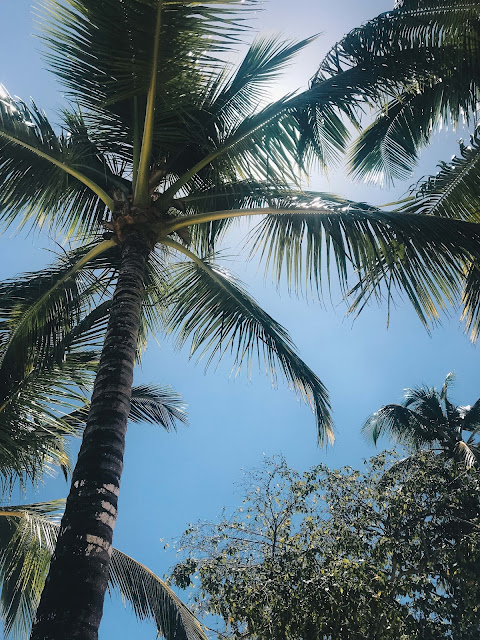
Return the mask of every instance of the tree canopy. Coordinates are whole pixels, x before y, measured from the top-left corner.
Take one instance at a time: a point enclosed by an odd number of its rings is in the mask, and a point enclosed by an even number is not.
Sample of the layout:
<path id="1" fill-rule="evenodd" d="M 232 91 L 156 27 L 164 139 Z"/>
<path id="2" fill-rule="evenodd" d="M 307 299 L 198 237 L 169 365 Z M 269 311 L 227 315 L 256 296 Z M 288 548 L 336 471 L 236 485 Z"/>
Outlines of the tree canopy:
<path id="1" fill-rule="evenodd" d="M 479 589 L 480 567 L 480 474 L 450 460 L 446 464 L 430 452 L 417 456 L 409 467 L 393 465 L 398 456 L 385 452 L 367 461 L 361 471 L 346 467 L 335 471 L 321 464 L 301 474 L 288 467 L 284 460 L 268 460 L 263 468 L 247 474 L 243 502 L 231 518 L 224 515 L 214 523 L 191 524 L 179 543 L 184 559 L 173 569 L 173 582 L 181 587 L 194 586 L 193 601 L 202 614 L 214 614 L 215 631 L 222 637 L 262 639 L 371 640 L 460 638 L 474 640 L 480 631 Z"/>

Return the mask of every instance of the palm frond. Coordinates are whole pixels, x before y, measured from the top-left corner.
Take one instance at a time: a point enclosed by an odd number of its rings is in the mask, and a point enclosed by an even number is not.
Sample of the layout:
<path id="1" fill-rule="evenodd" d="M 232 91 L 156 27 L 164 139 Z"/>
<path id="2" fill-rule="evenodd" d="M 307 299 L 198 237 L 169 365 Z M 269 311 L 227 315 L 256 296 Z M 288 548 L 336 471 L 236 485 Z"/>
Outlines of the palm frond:
<path id="1" fill-rule="evenodd" d="M 476 465 L 477 459 L 475 448 L 470 447 L 465 441 L 461 440 L 456 443 L 455 451 L 456 455 L 460 458 L 464 465 L 467 470 L 471 468 Z"/>
<path id="2" fill-rule="evenodd" d="M 109 271 L 113 265 L 110 260 L 115 257 L 111 242 L 106 241 L 82 247 L 61 256 L 57 263 L 39 272 L 26 274 L 21 278 L 3 283 L 0 287 L 1 304 L 0 311 L 0 330 L 5 337 L 0 360 L 0 368 L 9 369 L 15 366 L 15 361 L 30 364 L 25 355 L 35 347 L 37 357 L 45 356 L 53 346 L 61 340 L 80 319 L 81 313 L 93 306 L 93 297 L 101 291 L 105 283 L 94 270 L 105 266 L 107 270 L 104 274 L 109 282 Z"/>
<path id="3" fill-rule="evenodd" d="M 438 174 L 421 180 L 412 190 L 413 195 L 400 210 L 408 212 L 457 218 L 474 222 L 478 222 L 480 218 L 480 194 L 478 186 L 480 178 L 480 129 L 477 128 L 471 137 L 469 146 L 461 143 L 459 156 L 455 157 L 449 162 L 440 162 Z"/>
<path id="4" fill-rule="evenodd" d="M 132 393 L 129 420 L 135 423 L 141 423 L 145 422 L 158 425 L 169 431 L 176 428 L 177 422 L 187 424 L 188 419 L 185 409 L 185 404 L 181 395 L 168 386 L 162 386 L 145 384 L 132 387 Z M 73 427 L 78 433 L 84 429 L 90 406 L 89 402 L 65 416 L 63 420 Z"/>
<path id="5" fill-rule="evenodd" d="M 213 79 L 206 98 L 202 105 L 203 109 L 209 114 L 209 122 L 222 127 L 226 132 L 231 131 L 233 125 L 239 120 L 251 115 L 258 110 L 258 105 L 265 101 L 269 86 L 290 63 L 295 55 L 311 43 L 316 38 L 310 37 L 298 42 L 292 42 L 286 41 L 276 34 L 272 36 L 257 36 L 249 48 L 243 60 L 233 74 L 223 80 L 222 76 Z"/>
<path id="6" fill-rule="evenodd" d="M 465 275 L 461 300 L 463 308 L 461 319 L 465 322 L 465 331 L 470 333 L 470 338 L 472 342 L 476 342 L 480 333 L 480 266 L 477 259 L 473 259 L 465 264 Z"/>
<path id="7" fill-rule="evenodd" d="M 237 372 L 244 363 L 250 372 L 254 355 L 263 362 L 274 383 L 277 379 L 276 366 L 280 367 L 290 385 L 314 410 L 317 420 L 319 442 L 333 439 L 329 401 L 325 386 L 295 352 L 294 347 L 286 331 L 253 300 L 227 271 L 209 260 L 196 258 L 195 262 L 183 262 L 175 265 L 175 275 L 173 280 L 169 314 L 167 318 L 167 330 L 177 334 L 178 345 L 182 345 L 191 337 L 191 354 L 199 352 L 201 357 L 209 353 L 207 367 L 215 357 L 221 358 L 229 351 L 233 356 Z"/>
<path id="8" fill-rule="evenodd" d="M 334 77 L 341 84 L 343 75 L 360 70 L 367 71 L 364 83 L 352 84 L 351 104 L 358 104 L 359 98 L 380 109 L 379 118 L 357 139 L 351 154 L 351 167 L 358 177 L 387 180 L 408 175 L 415 163 L 419 149 L 428 142 L 433 131 L 444 122 L 450 120 L 454 125 L 462 118 L 469 120 L 475 114 L 478 85 L 478 66 L 480 59 L 480 36 L 479 3 L 475 0 L 458 3 L 448 0 L 430 1 L 398 5 L 395 10 L 386 12 L 347 34 L 326 56 L 313 82 L 318 84 Z"/>
<path id="9" fill-rule="evenodd" d="M 51 502 L 17 506 L 0 507 L 0 581 L 1 585 L 0 606 L 0 617 L 4 624 L 5 635 L 17 640 L 22 640 L 29 636 L 31 625 L 41 594 L 58 533 L 58 519 L 64 504 L 63 499 Z M 188 609 L 166 584 L 146 567 L 120 551 L 113 549 L 110 571 L 110 589 L 120 594 L 124 601 L 128 602 L 139 619 L 151 619 L 156 625 L 159 633 L 169 640 L 206 640 L 200 625 Z"/>
<path id="10" fill-rule="evenodd" d="M 169 587 L 146 567 L 120 551 L 114 549 L 110 566 L 110 578 L 112 587 L 120 592 L 122 598 L 128 601 L 139 619 L 153 619 L 160 634 L 168 640 L 207 640 L 201 626 L 194 616 Z"/>
<path id="11" fill-rule="evenodd" d="M 79 229 L 83 230 L 100 229 L 99 223 L 107 207 L 113 208 L 113 200 L 106 191 L 117 183 L 106 161 L 88 138 L 84 124 L 79 115 L 67 114 L 64 123 L 65 130 L 58 136 L 44 114 L 33 104 L 29 107 L 19 99 L 14 99 L 0 85 L 0 179 L 3 188 L 0 194 L 0 218 L 5 225 L 9 225 L 20 216 L 22 224 L 28 223 L 40 226 L 44 224 L 71 233 Z"/>
<path id="12" fill-rule="evenodd" d="M 368 209 L 368 205 L 360 203 L 355 203 L 335 195 L 321 192 L 315 192 L 275 185 L 268 181 L 250 180 L 238 180 L 215 187 L 201 188 L 191 191 L 187 197 L 177 199 L 179 204 L 185 214 L 194 215 L 223 211 L 226 215 L 218 219 L 214 219 L 197 224 L 189 228 L 193 245 L 199 248 L 201 253 L 208 253 L 214 251 L 217 242 L 236 219 L 228 216 L 229 211 L 244 209 L 255 209 L 258 214 L 258 208 L 264 207 L 276 209 L 294 209 L 298 212 L 298 207 L 310 208 L 320 203 L 324 208 L 333 207 L 339 209 L 354 206 Z"/>
<path id="13" fill-rule="evenodd" d="M 383 406 L 366 420 L 362 430 L 376 443 L 380 435 L 387 434 L 408 449 L 412 454 L 410 458 L 414 457 L 421 450 L 428 450 L 447 459 L 460 460 L 467 470 L 478 463 L 479 455 L 479 447 L 476 438 L 480 430 L 480 400 L 477 400 L 473 407 L 454 406 L 446 396 L 449 386 L 454 378 L 453 374 L 449 372 L 441 390 L 424 386 L 405 389 L 403 405 L 393 404 Z M 463 432 L 469 433 L 469 437 L 465 440 Z"/>
<path id="14" fill-rule="evenodd" d="M 280 215 L 270 214 L 265 217 L 252 235 L 254 247 L 279 280 L 285 272 L 288 282 L 298 286 L 313 287 L 321 291 L 322 273 L 329 279 L 334 263 L 342 286 L 347 289 L 349 277 L 355 268 L 359 283 L 350 293 L 356 295 L 351 310 L 358 310 L 369 300 L 371 295 L 390 297 L 393 289 L 406 293 L 424 324 L 437 319 L 440 311 L 445 309 L 447 303 L 454 303 L 460 295 L 464 266 L 478 250 L 476 246 L 480 239 L 478 225 L 436 217 L 385 212 L 365 205 L 324 200 L 321 204 L 313 200 L 304 215 L 298 210 L 290 214 L 284 210 Z"/>
<path id="15" fill-rule="evenodd" d="M 156 385 L 145 385 L 147 384 L 133 387 L 132 392 L 132 402 L 129 416 L 129 420 L 137 423 L 144 422 L 148 422 L 152 424 L 158 424 L 167 430 L 175 429 L 177 421 L 186 424 L 187 420 L 185 412 L 185 405 L 181 396 L 170 387 L 160 387 Z"/>
<path id="16" fill-rule="evenodd" d="M 427 144 L 433 132 L 439 125 L 439 120 L 445 109 L 443 103 L 449 92 L 442 81 L 423 89 L 409 92 L 388 101 L 372 124 L 365 129 L 352 145 L 349 151 L 349 168 L 355 178 L 381 184 L 393 182 L 394 178 L 404 179 L 411 177 L 413 168 L 416 164 L 419 149 Z"/>
<path id="17" fill-rule="evenodd" d="M 464 413 L 462 429 L 473 434 L 478 434 L 480 431 L 480 398 L 470 407 L 462 407 Z"/>
<path id="18" fill-rule="evenodd" d="M 362 430 L 376 444 L 381 435 L 389 435 L 402 444 L 415 450 L 419 450 L 426 445 L 431 445 L 431 432 L 428 421 L 420 414 L 404 406 L 397 404 L 390 404 L 382 407 L 368 418 L 363 425 Z"/>
<path id="19" fill-rule="evenodd" d="M 124 158 L 132 160 L 136 126 L 140 123 L 141 134 L 152 68 L 157 67 L 156 84 L 163 89 L 156 100 L 156 131 L 165 130 L 165 113 L 181 112 L 209 79 L 219 62 L 219 56 L 236 45 L 247 27 L 240 13 L 254 4 L 253 0 L 243 4 L 238 0 L 206 0 L 202 2 L 160 2 L 156 0 L 127 0 L 120 3 L 113 0 L 70 0 L 66 5 L 58 0 L 40 0 L 41 24 L 44 41 L 47 47 L 46 59 L 51 70 L 58 76 L 71 98 L 93 115 L 99 137 L 104 139 L 106 146 L 113 133 L 125 150 Z M 160 12 L 160 38 L 156 40 L 157 8 Z M 156 145 L 152 155 L 159 160 L 161 153 Z M 153 61 L 154 51 L 158 57 Z"/>
<path id="20" fill-rule="evenodd" d="M 15 640 L 22 640 L 29 636 L 32 622 L 40 597 L 57 537 L 59 510 L 63 508 L 64 500 L 52 501 L 53 502 L 0 508 L 0 537 L 1 543 L 0 568 L 1 593 L 0 598 L 0 616 L 4 624 L 5 636 L 11 636 Z"/>

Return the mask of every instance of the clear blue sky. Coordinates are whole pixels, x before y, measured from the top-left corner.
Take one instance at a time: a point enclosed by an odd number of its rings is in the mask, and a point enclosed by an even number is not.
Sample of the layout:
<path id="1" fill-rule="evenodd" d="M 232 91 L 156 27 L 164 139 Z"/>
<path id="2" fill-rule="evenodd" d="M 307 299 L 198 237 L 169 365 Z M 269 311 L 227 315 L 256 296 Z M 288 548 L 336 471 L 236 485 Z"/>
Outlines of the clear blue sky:
<path id="1" fill-rule="evenodd" d="M 152 340 L 136 379 L 170 384 L 183 394 L 189 406 L 190 426 L 171 435 L 149 426 L 133 426 L 129 429 L 115 545 L 144 563 L 161 576 L 175 561 L 171 546 L 165 549 L 161 538 L 171 544 L 173 538 L 181 534 L 189 522 L 216 517 L 224 505 L 232 509 L 241 498 L 234 484 L 241 479 L 243 470 L 260 464 L 264 455 L 284 454 L 291 465 L 301 469 L 323 461 L 331 466 L 358 465 L 375 451 L 358 432 L 364 419 L 383 404 L 400 400 L 403 388 L 418 384 L 441 385 L 447 372 L 455 370 L 458 380 L 453 397 L 461 404 L 471 404 L 480 394 L 478 349 L 465 338 L 456 313 L 429 337 L 406 302 L 393 311 L 389 330 L 386 326 L 386 308 L 368 307 L 356 322 L 344 317 L 345 308 L 337 302 L 324 308 L 318 303 L 295 299 L 275 287 L 252 262 L 248 267 L 241 262 L 232 265 L 254 295 L 274 317 L 288 328 L 302 355 L 328 387 L 332 399 L 337 436 L 336 444 L 326 452 L 316 447 L 314 417 L 284 386 L 274 391 L 263 373 L 254 372 L 252 379 L 229 379 L 229 361 L 204 373 L 202 366 L 189 361 L 187 352 L 176 352 L 160 335 L 157 343 Z M 325 51 L 345 32 L 378 13 L 390 9 L 394 0 L 338 0 L 334 2 L 322 0 L 272 0 L 256 18 L 258 30 L 279 31 L 296 38 L 322 32 L 322 37 L 303 54 L 276 92 L 276 96 L 307 83 Z M 0 23 L 2 27 L 0 80 L 11 93 L 27 99 L 31 96 L 51 114 L 63 101 L 55 82 L 44 70 L 38 54 L 39 43 L 31 35 L 33 28 L 28 0 L 3 0 L 0 4 Z M 9 232 L 0 238 L 1 255 L 0 278 L 45 265 L 52 257 L 44 248 L 52 248 L 52 241 L 43 236 L 16 238 Z M 153 625 L 141 624 L 116 601 L 108 601 L 100 635 L 102 640 L 132 636 L 139 640 L 156 637 Z M 312 176 L 311 188 L 334 191 L 351 198 L 376 203 L 389 202 L 408 188 L 406 183 L 389 192 L 351 183 L 340 171 L 331 173 L 330 182 L 320 176 Z M 436 161 L 449 158 L 455 151 L 455 134 L 444 136 L 424 155 L 419 174 L 433 172 Z M 29 501 L 66 496 L 67 487 L 61 479 L 46 482 L 44 489 L 28 495 Z M 228 254 L 237 252 L 233 242 L 226 247 Z"/>

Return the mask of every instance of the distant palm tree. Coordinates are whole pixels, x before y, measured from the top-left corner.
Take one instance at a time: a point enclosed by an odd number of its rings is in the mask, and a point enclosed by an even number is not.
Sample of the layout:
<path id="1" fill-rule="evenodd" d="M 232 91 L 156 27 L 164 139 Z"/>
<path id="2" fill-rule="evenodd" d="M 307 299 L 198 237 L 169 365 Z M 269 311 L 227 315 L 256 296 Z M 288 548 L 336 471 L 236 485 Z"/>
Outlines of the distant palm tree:
<path id="1" fill-rule="evenodd" d="M 480 248 L 480 229 L 461 221 L 424 218 L 407 214 L 400 216 L 324 194 L 304 191 L 298 183 L 313 160 L 325 166 L 344 148 L 349 133 L 337 110 L 355 120 L 353 104 L 372 91 L 383 69 L 361 65 L 272 103 L 264 101 L 268 85 L 312 38 L 294 44 L 275 37 L 255 39 L 236 71 L 223 61 L 240 42 L 245 29 L 243 20 L 256 2 L 239 0 L 42 0 L 47 61 L 72 100 L 57 134 L 42 111 L 2 92 L 0 98 L 0 215 L 7 224 L 20 219 L 32 226 L 46 225 L 82 242 L 72 265 L 56 272 L 56 279 L 18 323 L 3 351 L 0 367 L 6 371 L 20 350 L 42 334 L 47 342 L 70 309 L 72 286 L 109 256 L 109 274 L 115 284 L 108 325 L 85 432 L 55 552 L 33 630 L 32 639 L 96 638 L 107 581 L 139 329 L 160 327 L 177 334 L 180 344 L 190 341 L 192 352 L 220 355 L 232 351 L 237 366 L 257 355 L 275 380 L 278 369 L 316 414 L 319 440 L 333 438 L 329 402 L 325 386 L 297 354 L 285 330 L 268 315 L 214 259 L 218 241 L 237 218 L 261 219 L 253 233 L 253 248 L 293 289 L 321 289 L 321 270 L 334 264 L 345 287 L 352 263 L 361 277 L 380 262 L 402 286 L 455 294 L 463 276 L 462 268 Z M 409 261 L 399 260 L 399 246 Z"/>
<path id="2" fill-rule="evenodd" d="M 471 406 L 454 406 L 447 398 L 448 385 L 453 381 L 453 374 L 449 373 L 440 392 L 434 388 L 422 387 L 406 389 L 403 403 L 386 405 L 370 416 L 362 428 L 376 442 L 381 435 L 386 435 L 402 445 L 413 454 L 427 450 L 434 451 L 447 458 L 461 460 L 467 469 L 480 463 L 480 398 Z"/>

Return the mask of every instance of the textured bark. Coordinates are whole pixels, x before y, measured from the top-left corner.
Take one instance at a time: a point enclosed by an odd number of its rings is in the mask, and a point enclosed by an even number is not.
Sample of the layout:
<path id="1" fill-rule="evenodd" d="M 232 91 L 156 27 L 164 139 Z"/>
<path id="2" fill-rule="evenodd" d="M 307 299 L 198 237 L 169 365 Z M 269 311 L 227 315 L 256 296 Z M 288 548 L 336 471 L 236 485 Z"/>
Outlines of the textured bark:
<path id="1" fill-rule="evenodd" d="M 107 585 L 112 546 L 113 530 L 117 515 L 117 503 L 122 470 L 125 436 L 130 405 L 134 365 L 142 298 L 145 266 L 149 248 L 133 233 L 123 244 L 121 266 L 112 305 L 108 327 L 97 374 L 86 428 L 74 473 L 54 555 L 31 635 L 31 640 L 97 640 Z"/>

